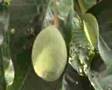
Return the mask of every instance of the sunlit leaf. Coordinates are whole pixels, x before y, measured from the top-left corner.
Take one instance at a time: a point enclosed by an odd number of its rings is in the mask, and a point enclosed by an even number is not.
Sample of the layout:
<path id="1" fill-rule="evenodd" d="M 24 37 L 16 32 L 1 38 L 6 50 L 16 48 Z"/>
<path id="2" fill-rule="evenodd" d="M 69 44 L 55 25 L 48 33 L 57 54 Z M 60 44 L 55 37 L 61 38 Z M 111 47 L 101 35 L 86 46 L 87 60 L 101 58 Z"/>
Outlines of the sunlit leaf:
<path id="1" fill-rule="evenodd" d="M 97 21 L 95 17 L 91 14 L 85 14 L 83 22 L 84 26 L 84 31 L 87 38 L 90 44 L 93 49 L 96 48 L 97 44 L 97 37 L 99 30 L 98 22 Z"/>
<path id="2" fill-rule="evenodd" d="M 89 71 L 88 76 L 89 74 L 88 78 L 89 78 L 91 83 L 93 83 L 93 85 L 95 88 L 95 90 L 111 90 L 112 88 L 112 63 L 111 59 L 112 61 L 112 48 L 111 50 L 112 46 L 111 48 L 112 44 L 111 41 L 112 41 L 111 37 L 112 35 L 112 31 L 111 31 L 112 29 L 111 24 L 112 26 L 111 20 L 112 22 L 111 15 L 112 17 L 112 12 L 111 8 L 112 8 L 111 4 L 111 0 L 102 0 L 102 1 L 91 9 L 90 10 L 89 12 L 93 13 L 97 18 L 99 26 L 99 31 L 97 35 L 98 42 L 97 47 L 98 45 L 98 51 L 100 55 L 102 60 L 104 63 L 106 67 L 102 72 L 97 72 L 95 76 L 95 72 L 94 74 L 93 72 L 91 76 Z M 94 77 L 91 77 L 92 76 Z"/>
<path id="3" fill-rule="evenodd" d="M 73 27 L 71 31 L 71 39 L 69 47 L 69 56 L 70 54 L 69 58 L 69 62 L 74 69 L 78 71 L 77 72 L 81 73 L 79 74 L 83 73 L 83 69 L 81 63 L 83 60 L 85 61 L 83 62 L 87 61 L 83 59 L 86 59 L 84 58 L 89 56 L 84 52 L 83 52 L 82 48 L 88 49 L 90 47 L 89 44 L 89 43 L 84 33 L 82 22 L 80 19 L 80 18 L 77 14 L 73 16 L 71 22 L 72 20 L 72 23 Z M 83 56 L 81 52 L 80 54 L 80 50 L 82 50 L 83 54 L 87 55 L 85 56 Z"/>
<path id="4" fill-rule="evenodd" d="M 8 64 L 10 64 L 6 67 L 8 68 L 5 68 L 5 79 L 7 83 L 7 86 L 9 86 L 13 84 L 14 78 L 15 72 L 14 74 L 14 69 L 13 65 L 12 60 L 9 60 Z"/>
<path id="5" fill-rule="evenodd" d="M 61 34 L 57 28 L 55 26 L 51 25 L 49 26 L 40 32 L 38 36 L 37 36 L 33 45 L 32 52 L 32 61 L 35 72 L 38 76 L 47 81 L 54 81 L 58 79 L 62 74 L 66 65 L 67 61 L 67 54 L 65 42 Z M 61 54 L 61 58 L 60 56 Z"/>

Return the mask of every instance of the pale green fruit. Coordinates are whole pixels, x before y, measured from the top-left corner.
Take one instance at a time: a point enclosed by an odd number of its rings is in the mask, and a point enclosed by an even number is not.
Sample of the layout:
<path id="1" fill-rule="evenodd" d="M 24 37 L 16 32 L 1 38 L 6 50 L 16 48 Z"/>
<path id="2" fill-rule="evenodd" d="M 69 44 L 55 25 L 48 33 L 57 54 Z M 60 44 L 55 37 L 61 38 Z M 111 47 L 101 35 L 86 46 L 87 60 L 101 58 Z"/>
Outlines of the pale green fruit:
<path id="1" fill-rule="evenodd" d="M 67 52 L 65 42 L 61 34 L 57 28 L 55 26 L 51 25 L 52 26 L 49 26 L 40 32 L 38 36 L 36 38 L 33 45 L 32 54 L 32 59 L 34 70 L 37 75 L 43 79 L 47 81 L 53 81 L 58 79 L 62 74 L 66 65 L 67 61 Z"/>

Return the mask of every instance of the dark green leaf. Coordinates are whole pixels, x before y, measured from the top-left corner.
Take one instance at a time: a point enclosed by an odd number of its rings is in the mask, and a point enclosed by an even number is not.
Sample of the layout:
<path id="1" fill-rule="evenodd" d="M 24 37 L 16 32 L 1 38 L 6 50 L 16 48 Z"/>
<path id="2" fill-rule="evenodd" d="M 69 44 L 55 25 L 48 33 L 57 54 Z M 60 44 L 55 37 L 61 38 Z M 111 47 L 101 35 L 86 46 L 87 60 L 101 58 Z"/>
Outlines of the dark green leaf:
<path id="1" fill-rule="evenodd" d="M 10 52 L 10 45 L 9 47 L 10 41 L 10 36 L 8 32 L 9 32 L 8 28 L 9 24 L 9 14 L 7 12 L 3 12 L 1 15 L 0 19 L 1 29 L 2 30 L 1 35 L 2 33 L 4 40 L 3 38 L 3 42 L 1 46 L 1 52 L 2 56 L 1 56 L 3 61 L 2 62 L 3 66 L 4 76 L 2 77 L 5 77 L 6 85 L 7 88 L 9 86 L 13 83 L 14 79 L 14 69 L 13 64 L 11 59 L 12 59 L 10 55 L 11 55 Z"/>
<path id="2" fill-rule="evenodd" d="M 21 90 L 24 86 L 24 82 L 26 81 L 27 75 L 29 71 L 29 68 L 31 68 L 31 49 L 32 43 L 34 39 L 34 36 L 32 34 L 34 31 L 35 30 L 36 33 L 39 28 L 40 28 L 37 24 L 41 24 L 42 22 L 45 11 L 48 4 L 47 0 L 46 1 L 42 0 L 13 0 L 9 11 L 10 11 L 10 27 L 11 32 L 14 32 L 11 37 L 11 44 L 10 42 L 11 48 L 11 53 L 12 59 L 14 63 L 15 75 L 14 83 L 9 87 L 8 86 L 8 90 Z M 37 25 L 36 28 L 35 28 L 35 24 L 36 26 Z M 33 28 L 34 28 L 36 29 L 30 29 Z M 33 23 L 34 25 L 32 25 Z"/>
<path id="3" fill-rule="evenodd" d="M 84 13 L 89 9 L 96 4 L 97 0 L 78 0 L 80 8 L 82 13 Z"/>

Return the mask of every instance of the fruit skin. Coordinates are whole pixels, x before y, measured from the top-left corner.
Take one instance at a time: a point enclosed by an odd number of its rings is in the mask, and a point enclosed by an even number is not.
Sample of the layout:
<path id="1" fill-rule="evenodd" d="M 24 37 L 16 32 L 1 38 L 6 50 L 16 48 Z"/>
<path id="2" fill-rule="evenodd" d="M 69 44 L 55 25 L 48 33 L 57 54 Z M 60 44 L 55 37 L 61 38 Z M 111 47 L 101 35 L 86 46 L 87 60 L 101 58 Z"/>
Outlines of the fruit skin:
<path id="1" fill-rule="evenodd" d="M 40 77 L 45 80 L 48 81 L 54 81 L 58 79 L 62 74 L 66 65 L 67 61 L 67 51 L 66 47 L 65 42 L 61 34 L 57 28 L 54 26 L 52 25 L 42 30 L 36 38 L 33 45 L 32 54 L 32 61 L 35 73 Z"/>

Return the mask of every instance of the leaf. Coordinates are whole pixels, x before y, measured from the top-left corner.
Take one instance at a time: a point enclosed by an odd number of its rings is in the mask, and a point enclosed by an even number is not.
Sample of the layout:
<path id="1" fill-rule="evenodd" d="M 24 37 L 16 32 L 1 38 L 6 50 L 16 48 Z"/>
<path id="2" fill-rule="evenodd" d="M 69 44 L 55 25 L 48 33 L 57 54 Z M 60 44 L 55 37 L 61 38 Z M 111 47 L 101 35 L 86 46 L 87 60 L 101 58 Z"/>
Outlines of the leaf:
<path id="1" fill-rule="evenodd" d="M 112 12 L 111 8 L 112 10 L 111 0 L 102 0 L 99 4 L 95 5 L 92 9 L 89 10 L 89 12 L 93 13 L 97 18 L 99 25 L 100 28 L 99 35 L 97 35 L 98 41 L 98 47 L 99 53 L 106 66 L 106 69 L 105 70 L 101 72 L 96 74 L 96 77 L 94 73 L 93 74 L 94 79 L 98 82 L 95 82 L 92 78 L 92 76 L 90 81 L 94 83 L 97 86 L 98 84 L 99 82 L 99 86 L 103 89 L 102 90 L 111 90 L 112 88 L 111 84 L 112 86 L 112 60 L 111 62 L 112 58 L 112 42 L 111 44 L 112 38 L 111 40 L 112 32 L 112 26 L 111 28 L 112 22 L 111 24 L 112 18 L 111 19 L 112 13 Z M 96 86 L 95 90 L 96 89 L 101 90 L 99 89 Z M 87 73 L 90 74 L 90 73 L 91 72 Z"/>
<path id="2" fill-rule="evenodd" d="M 91 14 L 86 14 L 85 13 L 83 22 L 84 26 L 84 31 L 87 38 L 92 48 L 95 49 L 97 45 L 97 37 L 99 30 L 98 22 L 97 21 L 95 17 Z"/>
<path id="3" fill-rule="evenodd" d="M 74 16 L 73 16 L 71 21 L 72 23 L 73 29 L 72 27 L 71 34 L 71 40 L 69 46 L 69 62 L 74 69 L 78 71 L 77 72 L 81 73 L 79 74 L 83 73 L 83 69 L 81 63 L 80 62 L 83 56 L 81 55 L 80 50 L 83 48 L 88 49 L 90 47 L 89 44 L 88 40 L 87 40 L 85 35 L 83 29 L 82 21 L 81 21 L 79 16 L 78 16 L 76 12 Z"/>
<path id="4" fill-rule="evenodd" d="M 5 70 L 5 79 L 7 83 L 7 86 L 9 86 L 13 84 L 15 73 L 14 74 L 14 69 L 13 65 L 12 60 L 9 60 L 9 65 L 8 66 Z"/>
<path id="5" fill-rule="evenodd" d="M 84 13 L 89 9 L 96 4 L 97 0 L 78 0 L 79 5 L 82 13 Z"/>
<path id="6" fill-rule="evenodd" d="M 61 20 L 65 21 L 68 16 L 71 10 L 72 12 L 73 10 L 73 0 L 68 0 L 70 1 L 66 0 L 54 0 L 56 1 L 52 0 L 49 2 L 49 3 L 46 13 L 46 15 L 44 19 L 44 25 L 43 26 L 45 27 L 51 24 L 57 24 L 61 23 L 58 21 Z M 59 25 L 55 25 L 57 26 Z"/>
<path id="7" fill-rule="evenodd" d="M 70 43 L 71 35 L 71 30 L 73 26 L 72 23 L 72 17 L 74 12 L 73 5 L 73 0 L 68 0 L 70 1 L 66 0 L 59 0 L 53 1 L 51 0 L 49 3 L 46 13 L 44 20 L 43 27 L 46 27 L 50 25 L 54 25 L 59 29 L 60 29 L 61 32 L 66 42 L 68 48 L 69 41 Z"/>
<path id="8" fill-rule="evenodd" d="M 102 78 L 104 79 L 100 79 L 100 82 L 104 90 L 111 90 L 112 88 L 112 75 L 108 75 L 105 77 Z"/>
<path id="9" fill-rule="evenodd" d="M 61 18 L 63 18 L 67 17 L 71 9 L 73 10 L 73 0 L 68 0 L 70 1 L 66 0 L 58 0 L 60 1 L 57 0 L 56 5 L 57 5 L 56 10 L 53 10 L 58 12 L 56 13 L 60 13 L 57 15 Z"/>
<path id="10" fill-rule="evenodd" d="M 106 90 L 104 89 L 103 88 L 100 82 L 98 81 L 100 81 L 97 74 L 96 74 L 90 70 L 90 67 L 89 69 L 88 67 L 87 72 L 86 74 L 91 84 L 94 88 L 96 90 Z"/>
<path id="11" fill-rule="evenodd" d="M 81 68 L 78 66 L 81 66 L 80 61 L 79 63 L 78 55 L 76 54 L 73 55 L 75 56 L 69 57 L 69 62 L 68 62 L 72 67 L 72 68 L 78 72 L 79 73 L 81 73 Z"/>
<path id="12" fill-rule="evenodd" d="M 111 90 L 112 88 L 111 84 L 112 86 L 112 75 L 111 74 L 109 75 L 102 76 L 101 74 L 103 73 L 99 73 L 99 74 L 88 70 L 88 74 L 87 75 L 91 83 L 95 89 L 96 90 L 109 90 L 110 89 Z"/>
<path id="13" fill-rule="evenodd" d="M 67 68 L 63 76 L 62 85 L 61 89 L 58 90 L 94 90 L 94 89 L 91 85 L 87 77 L 81 77 L 68 63 Z"/>
<path id="14" fill-rule="evenodd" d="M 111 67 L 112 67 L 111 58 L 112 60 L 112 50 L 111 49 L 103 39 L 100 35 L 98 41 L 98 49 L 102 59 L 103 59 L 107 67 L 107 69 Z"/>
<path id="15" fill-rule="evenodd" d="M 3 16 L 2 18 L 1 16 L 2 20 L 1 18 L 1 23 L 3 26 L 1 27 L 3 27 L 2 31 L 3 29 L 2 33 L 4 38 L 3 43 L 1 47 L 1 50 L 3 62 L 2 65 L 3 63 L 4 75 L 6 81 L 7 87 L 11 85 L 13 83 L 14 79 L 14 75 L 15 73 L 13 65 L 11 58 L 10 49 L 10 44 L 9 46 L 10 42 L 10 37 L 8 29 L 8 24 L 9 26 L 8 22 L 9 24 L 9 17 L 8 13 L 4 13 Z"/>
<path id="16" fill-rule="evenodd" d="M 51 25 L 42 30 L 36 38 L 33 45 L 32 52 L 32 61 L 34 70 L 36 74 L 44 80 L 49 81 L 54 81 L 58 79 L 62 74 L 66 65 L 67 61 L 67 52 L 65 42 L 61 34 L 57 28 L 53 25 Z M 58 65 L 58 69 L 57 67 Z"/>

